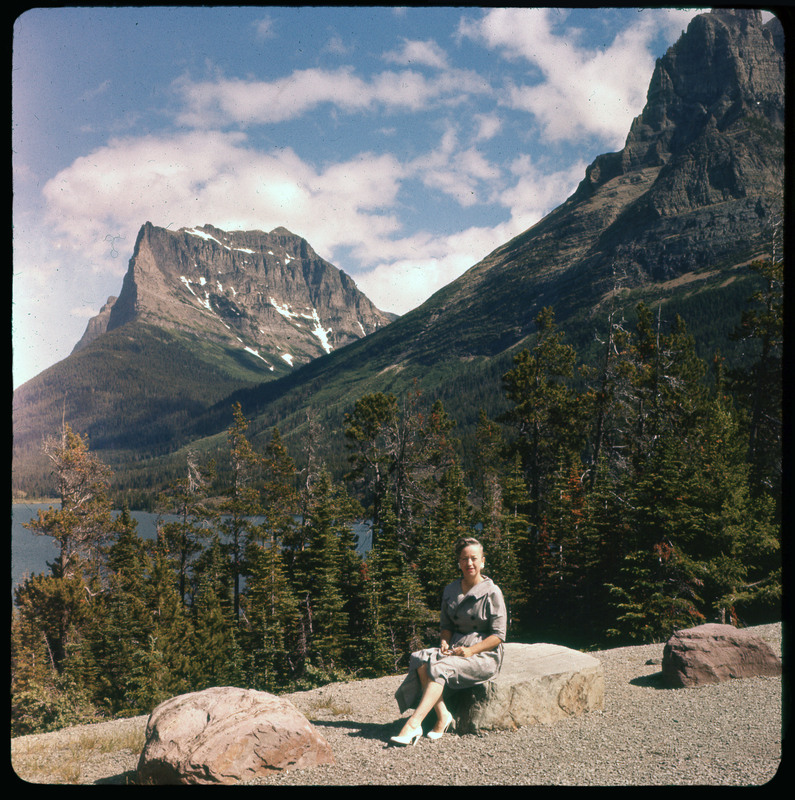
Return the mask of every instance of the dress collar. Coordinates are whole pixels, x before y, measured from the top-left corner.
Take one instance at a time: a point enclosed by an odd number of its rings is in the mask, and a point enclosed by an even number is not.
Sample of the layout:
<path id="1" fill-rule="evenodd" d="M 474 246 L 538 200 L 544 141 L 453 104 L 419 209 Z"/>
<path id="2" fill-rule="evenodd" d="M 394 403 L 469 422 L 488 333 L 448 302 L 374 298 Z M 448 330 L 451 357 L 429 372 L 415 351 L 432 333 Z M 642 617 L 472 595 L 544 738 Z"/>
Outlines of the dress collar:
<path id="1" fill-rule="evenodd" d="M 488 593 L 493 586 L 492 580 L 487 576 L 482 576 L 484 579 L 474 586 L 469 591 L 465 592 L 464 591 L 462 583 L 462 578 L 457 578 L 459 593 L 467 597 L 480 597 Z"/>

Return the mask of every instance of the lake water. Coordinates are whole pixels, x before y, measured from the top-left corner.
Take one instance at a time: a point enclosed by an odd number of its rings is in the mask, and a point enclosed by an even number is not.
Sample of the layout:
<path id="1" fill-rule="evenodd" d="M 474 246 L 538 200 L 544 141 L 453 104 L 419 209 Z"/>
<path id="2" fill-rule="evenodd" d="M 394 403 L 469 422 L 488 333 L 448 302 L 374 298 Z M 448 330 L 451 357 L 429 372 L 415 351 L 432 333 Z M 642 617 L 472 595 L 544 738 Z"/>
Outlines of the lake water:
<path id="1" fill-rule="evenodd" d="M 52 537 L 35 534 L 22 525 L 35 518 L 39 509 L 46 510 L 52 504 L 46 503 L 12 503 L 11 575 L 11 584 L 12 598 L 14 588 L 27 576 L 49 572 L 48 564 L 58 555 L 58 548 Z M 134 511 L 130 514 L 138 523 L 137 531 L 140 537 L 146 539 L 155 539 L 158 520 L 167 521 L 178 520 L 178 517 L 171 515 L 160 515 L 149 512 Z M 371 538 L 369 523 L 356 523 L 351 526 L 358 537 L 358 550 L 362 553 L 369 551 Z"/>

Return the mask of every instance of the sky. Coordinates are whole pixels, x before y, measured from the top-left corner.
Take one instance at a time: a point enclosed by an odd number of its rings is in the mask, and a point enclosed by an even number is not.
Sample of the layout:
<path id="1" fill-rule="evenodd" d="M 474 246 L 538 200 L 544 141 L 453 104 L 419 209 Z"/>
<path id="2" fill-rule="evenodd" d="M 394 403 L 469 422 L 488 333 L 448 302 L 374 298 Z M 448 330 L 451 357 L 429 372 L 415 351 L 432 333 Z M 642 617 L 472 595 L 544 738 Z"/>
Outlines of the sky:
<path id="1" fill-rule="evenodd" d="M 12 64 L 13 261 L 12 342 L 14 388 L 70 354 L 92 316 L 121 289 L 138 231 L 145 222 L 172 229 L 212 224 L 224 230 L 270 230 L 282 226 L 305 238 L 319 255 L 347 273 L 378 308 L 403 315 L 501 245 L 526 230 L 570 196 L 597 155 L 622 149 L 633 118 L 641 113 L 655 62 L 681 35 L 698 9 L 571 8 L 182 6 L 37 8 L 19 15 L 14 26 Z"/>

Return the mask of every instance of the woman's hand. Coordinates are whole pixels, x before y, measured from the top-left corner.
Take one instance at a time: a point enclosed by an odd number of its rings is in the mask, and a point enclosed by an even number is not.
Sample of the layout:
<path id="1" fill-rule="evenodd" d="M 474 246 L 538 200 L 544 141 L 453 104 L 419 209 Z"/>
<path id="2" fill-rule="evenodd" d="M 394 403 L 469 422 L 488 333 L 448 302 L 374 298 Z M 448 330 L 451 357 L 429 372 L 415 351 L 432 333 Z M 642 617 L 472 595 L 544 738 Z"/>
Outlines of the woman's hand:
<path id="1" fill-rule="evenodd" d="M 501 638 L 493 634 L 484 639 L 470 646 L 459 646 L 451 648 L 448 654 L 468 658 L 479 653 L 495 649 L 502 643 Z"/>

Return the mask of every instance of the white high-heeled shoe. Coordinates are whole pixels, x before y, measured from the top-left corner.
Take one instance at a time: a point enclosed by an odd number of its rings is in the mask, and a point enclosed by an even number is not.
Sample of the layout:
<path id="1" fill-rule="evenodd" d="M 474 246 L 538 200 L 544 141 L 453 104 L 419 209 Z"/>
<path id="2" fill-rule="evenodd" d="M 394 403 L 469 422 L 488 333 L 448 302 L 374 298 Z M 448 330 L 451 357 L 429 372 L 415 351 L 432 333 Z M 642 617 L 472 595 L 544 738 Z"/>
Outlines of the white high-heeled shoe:
<path id="1" fill-rule="evenodd" d="M 449 713 L 448 717 L 444 724 L 443 728 L 441 732 L 437 732 L 433 730 L 428 731 L 426 735 L 429 739 L 433 740 L 437 740 L 441 738 L 451 726 L 454 720 L 453 715 Z"/>
<path id="2" fill-rule="evenodd" d="M 402 746 L 415 745 L 422 734 L 422 725 L 420 725 L 416 728 L 411 730 L 406 734 L 402 736 L 399 735 L 390 737 L 390 742 Z"/>

